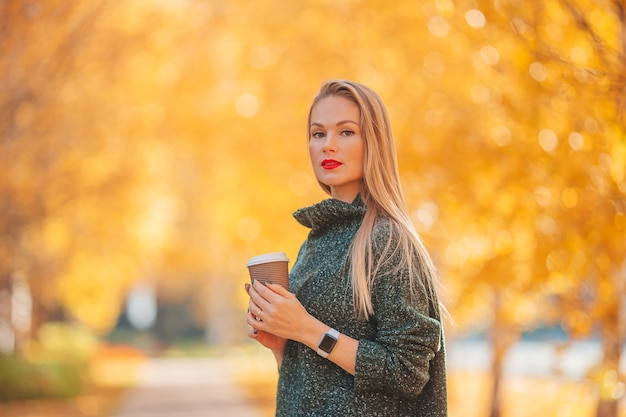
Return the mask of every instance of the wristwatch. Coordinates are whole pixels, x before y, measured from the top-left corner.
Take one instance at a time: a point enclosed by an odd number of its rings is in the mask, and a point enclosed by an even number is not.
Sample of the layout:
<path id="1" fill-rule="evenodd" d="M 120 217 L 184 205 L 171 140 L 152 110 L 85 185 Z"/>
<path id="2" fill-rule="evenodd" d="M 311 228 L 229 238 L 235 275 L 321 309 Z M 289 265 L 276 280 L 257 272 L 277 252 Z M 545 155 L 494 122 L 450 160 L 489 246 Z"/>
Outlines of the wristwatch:
<path id="1" fill-rule="evenodd" d="M 340 334 L 337 330 L 331 328 L 325 333 L 318 343 L 318 347 L 317 354 L 326 359 L 333 350 L 336 344 Z"/>

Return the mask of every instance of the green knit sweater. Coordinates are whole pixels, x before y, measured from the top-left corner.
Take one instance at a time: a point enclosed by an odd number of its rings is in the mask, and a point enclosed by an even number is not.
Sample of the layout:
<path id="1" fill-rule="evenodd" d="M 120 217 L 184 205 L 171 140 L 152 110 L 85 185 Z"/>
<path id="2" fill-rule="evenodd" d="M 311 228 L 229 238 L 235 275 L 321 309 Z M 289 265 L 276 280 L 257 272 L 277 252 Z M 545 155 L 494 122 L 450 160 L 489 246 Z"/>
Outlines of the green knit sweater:
<path id="1" fill-rule="evenodd" d="M 295 212 L 294 217 L 303 225 L 312 229 L 302 247 L 290 273 L 290 288 L 310 314 L 342 333 L 359 341 L 356 359 L 356 371 L 354 377 L 306 346 L 290 340 L 287 343 L 279 377 L 277 397 L 277 416 L 286 417 L 309 416 L 406 416 L 435 417 L 447 416 L 445 348 L 438 304 L 429 302 L 425 295 L 416 300 L 410 297 L 406 271 L 394 274 L 388 273 L 393 267 L 394 259 L 390 259 L 387 271 L 382 271 L 375 277 L 372 292 L 374 315 L 366 320 L 355 316 L 349 272 L 350 244 L 361 223 L 366 209 L 358 197 L 352 205 L 332 198 Z M 374 255 L 380 254 L 392 230 L 388 221 L 380 219 L 374 229 Z"/>

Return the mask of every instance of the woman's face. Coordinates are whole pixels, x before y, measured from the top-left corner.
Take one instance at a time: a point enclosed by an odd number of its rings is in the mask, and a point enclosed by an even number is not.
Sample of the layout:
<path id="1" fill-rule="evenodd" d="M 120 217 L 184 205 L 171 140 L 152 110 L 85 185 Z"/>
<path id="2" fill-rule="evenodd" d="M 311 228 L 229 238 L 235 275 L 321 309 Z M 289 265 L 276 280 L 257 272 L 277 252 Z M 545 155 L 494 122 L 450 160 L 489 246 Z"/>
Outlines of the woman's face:
<path id="1" fill-rule="evenodd" d="M 312 109 L 309 142 L 309 152 L 315 176 L 319 182 L 329 187 L 333 198 L 351 203 L 361 190 L 364 171 L 364 145 L 360 127 L 360 112 L 356 104 L 346 98 L 339 96 L 329 96 L 320 100 Z"/>

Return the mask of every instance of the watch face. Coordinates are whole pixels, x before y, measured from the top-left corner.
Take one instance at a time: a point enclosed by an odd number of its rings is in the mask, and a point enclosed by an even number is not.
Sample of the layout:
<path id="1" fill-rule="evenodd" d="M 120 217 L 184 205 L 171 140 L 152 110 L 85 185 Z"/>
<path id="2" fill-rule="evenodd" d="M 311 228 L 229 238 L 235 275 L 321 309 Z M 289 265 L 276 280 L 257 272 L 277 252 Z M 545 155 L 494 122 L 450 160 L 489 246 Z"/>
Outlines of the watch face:
<path id="1" fill-rule="evenodd" d="M 337 339 L 333 337 L 328 334 L 325 334 L 325 335 L 320 343 L 318 347 L 322 350 L 328 353 L 330 353 L 334 347 L 337 342 Z"/>

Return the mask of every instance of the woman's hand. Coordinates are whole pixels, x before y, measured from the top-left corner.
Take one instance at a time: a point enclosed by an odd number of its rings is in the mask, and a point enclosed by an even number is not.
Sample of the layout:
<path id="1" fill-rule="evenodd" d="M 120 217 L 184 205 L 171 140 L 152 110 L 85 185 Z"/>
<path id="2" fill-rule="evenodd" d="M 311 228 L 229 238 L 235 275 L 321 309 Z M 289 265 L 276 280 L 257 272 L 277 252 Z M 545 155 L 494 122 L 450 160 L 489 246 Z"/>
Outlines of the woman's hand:
<path id="1" fill-rule="evenodd" d="M 295 296 L 280 285 L 269 282 L 263 283 L 257 280 L 252 285 L 246 284 L 246 289 L 250 297 L 249 311 L 247 322 L 257 333 L 252 332 L 253 336 L 263 344 L 266 340 L 270 345 L 274 345 L 275 341 L 271 341 L 262 333 L 267 333 L 283 339 L 299 340 L 299 334 L 307 322 L 313 319 Z"/>
<path id="2" fill-rule="evenodd" d="M 246 321 L 249 325 L 250 329 L 247 337 L 255 339 L 264 346 L 274 351 L 282 351 L 286 343 L 286 338 L 279 337 L 265 331 L 260 331 L 253 325 L 257 325 L 260 319 L 252 313 L 255 311 L 260 312 L 261 310 L 253 301 L 251 297 L 249 304 L 248 312 Z M 246 283 L 245 286 L 246 291 L 250 296 L 251 285 Z"/>
<path id="3" fill-rule="evenodd" d="M 266 320 L 270 318 L 269 308 L 267 306 L 265 311 L 254 301 L 253 296 L 256 297 L 258 302 L 264 305 L 268 305 L 262 297 L 257 295 L 258 293 L 254 287 L 246 283 L 245 286 L 246 290 L 250 296 L 249 309 L 248 308 L 247 322 L 251 328 L 248 333 L 248 337 L 255 339 L 264 346 L 272 350 L 277 362 L 279 370 L 281 366 L 284 353 L 284 349 L 287 341 L 287 337 L 282 337 L 271 333 L 269 329 L 263 330 L 258 329 L 263 322 L 260 316 L 264 316 Z M 284 295 L 290 293 L 277 284 L 275 290 L 284 290 L 280 293 Z M 264 285 L 261 290 L 269 291 Z"/>
<path id="4" fill-rule="evenodd" d="M 246 290 L 250 296 L 249 311 L 247 317 L 247 322 L 252 328 L 248 335 L 256 339 L 264 345 L 270 348 L 276 357 L 279 368 L 280 368 L 287 338 L 301 343 L 316 351 L 317 345 L 324 332 L 328 331 L 329 326 L 310 315 L 294 294 L 289 292 L 281 286 L 270 282 L 264 284 L 257 280 L 252 285 L 246 284 Z M 328 358 L 351 374 L 355 375 L 356 357 L 358 341 L 345 335 L 340 335 L 337 345 Z"/>
<path id="5" fill-rule="evenodd" d="M 264 331 L 260 331 L 256 329 L 250 329 L 248 333 L 248 337 L 256 340 L 264 346 L 272 350 L 273 352 L 278 353 L 283 351 L 287 340 Z"/>

